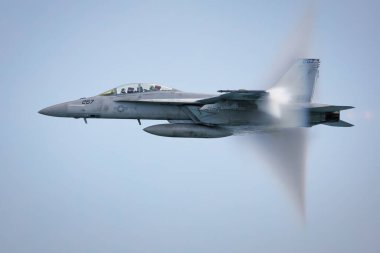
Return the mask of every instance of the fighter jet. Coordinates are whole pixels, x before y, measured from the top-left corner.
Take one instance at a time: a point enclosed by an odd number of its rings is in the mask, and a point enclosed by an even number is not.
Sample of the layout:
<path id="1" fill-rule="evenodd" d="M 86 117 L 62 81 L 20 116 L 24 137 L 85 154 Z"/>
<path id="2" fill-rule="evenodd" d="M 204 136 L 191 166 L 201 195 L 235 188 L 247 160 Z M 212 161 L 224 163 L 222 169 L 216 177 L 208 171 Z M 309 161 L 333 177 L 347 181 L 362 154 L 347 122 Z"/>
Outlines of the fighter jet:
<path id="1" fill-rule="evenodd" d="M 62 103 L 45 108 L 39 111 L 40 114 L 58 117 L 83 118 L 86 123 L 88 118 L 121 119 L 136 119 L 141 126 L 141 120 L 147 119 L 152 120 L 165 120 L 169 123 L 155 125 L 144 128 L 146 132 L 159 136 L 172 137 L 203 138 L 216 138 L 249 133 L 277 131 L 283 129 L 306 127 L 311 127 L 320 124 L 337 127 L 349 127 L 353 125 L 340 119 L 340 112 L 354 107 L 320 104 L 311 102 L 316 81 L 318 77 L 320 61 L 319 59 L 298 59 L 269 90 L 218 90 L 219 94 L 205 94 L 185 92 L 156 83 L 138 83 L 126 84 L 106 91 L 98 95 Z"/>

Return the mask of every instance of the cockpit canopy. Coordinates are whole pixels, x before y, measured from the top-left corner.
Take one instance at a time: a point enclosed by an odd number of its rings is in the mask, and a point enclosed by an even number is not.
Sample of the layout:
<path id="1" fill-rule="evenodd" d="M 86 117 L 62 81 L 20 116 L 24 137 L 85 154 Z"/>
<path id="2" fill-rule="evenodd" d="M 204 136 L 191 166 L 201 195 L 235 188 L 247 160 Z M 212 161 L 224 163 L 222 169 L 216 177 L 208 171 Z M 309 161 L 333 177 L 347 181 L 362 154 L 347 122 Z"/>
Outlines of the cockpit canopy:
<path id="1" fill-rule="evenodd" d="M 169 87 L 154 83 L 132 83 L 130 84 L 125 84 L 101 93 L 100 96 L 122 95 L 126 94 L 135 93 L 149 92 L 156 91 L 175 91 L 177 90 Z"/>

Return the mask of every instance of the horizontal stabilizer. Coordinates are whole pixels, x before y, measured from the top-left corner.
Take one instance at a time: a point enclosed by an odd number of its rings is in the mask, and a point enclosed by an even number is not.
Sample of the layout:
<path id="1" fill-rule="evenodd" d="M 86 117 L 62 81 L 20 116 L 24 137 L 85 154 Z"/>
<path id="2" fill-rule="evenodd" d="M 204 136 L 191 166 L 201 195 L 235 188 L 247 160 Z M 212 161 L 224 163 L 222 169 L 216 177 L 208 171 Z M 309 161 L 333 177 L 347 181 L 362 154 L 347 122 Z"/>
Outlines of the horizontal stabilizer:
<path id="1" fill-rule="evenodd" d="M 318 112 L 322 113 L 327 112 L 334 112 L 351 109 L 355 107 L 351 106 L 341 106 L 331 105 L 315 104 L 311 104 L 311 107 L 308 109 L 312 112 Z"/>
<path id="2" fill-rule="evenodd" d="M 335 127 L 350 127 L 354 126 L 354 125 L 344 121 L 340 120 L 336 122 L 327 122 L 322 124 L 330 126 Z"/>

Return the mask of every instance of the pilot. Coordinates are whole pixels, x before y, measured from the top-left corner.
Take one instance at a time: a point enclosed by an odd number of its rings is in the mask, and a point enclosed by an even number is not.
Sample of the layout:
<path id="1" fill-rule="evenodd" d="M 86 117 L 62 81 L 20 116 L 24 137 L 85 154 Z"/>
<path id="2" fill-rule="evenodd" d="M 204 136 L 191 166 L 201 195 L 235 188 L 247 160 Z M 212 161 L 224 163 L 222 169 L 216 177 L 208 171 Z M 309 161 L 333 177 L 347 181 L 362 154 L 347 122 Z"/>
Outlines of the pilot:
<path id="1" fill-rule="evenodd" d="M 126 92 L 125 88 L 122 88 L 121 91 L 122 94 L 125 94 Z"/>

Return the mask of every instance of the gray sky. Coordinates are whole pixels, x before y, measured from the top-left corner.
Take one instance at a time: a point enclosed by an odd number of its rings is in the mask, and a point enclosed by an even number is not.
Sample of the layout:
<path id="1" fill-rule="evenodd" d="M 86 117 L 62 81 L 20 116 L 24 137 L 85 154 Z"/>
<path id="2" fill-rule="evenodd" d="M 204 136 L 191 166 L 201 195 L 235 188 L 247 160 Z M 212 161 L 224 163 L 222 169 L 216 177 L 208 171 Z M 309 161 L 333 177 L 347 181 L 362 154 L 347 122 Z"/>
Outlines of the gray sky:
<path id="1" fill-rule="evenodd" d="M 145 133 L 135 120 L 90 120 L 87 126 L 81 120 L 54 118 L 39 115 L 37 111 L 49 105 L 96 94 L 123 83 L 132 82 L 159 82 L 185 91 L 214 92 L 219 89 L 260 89 L 276 58 L 282 43 L 294 27 L 306 5 L 301 1 L 148 1 L 0 1 L 0 8 L 0 110 L 1 114 L 0 149 L 0 252 L 284 252 L 379 252 L 380 217 L 379 94 L 378 76 L 380 65 L 379 3 L 375 1 L 322 1 L 318 4 L 313 51 L 314 56 L 321 59 L 319 87 L 316 101 L 340 105 L 354 105 L 357 109 L 343 113 L 343 118 L 357 126 L 347 129 L 320 126 L 309 129 L 311 139 L 309 147 L 306 198 L 306 225 L 302 222 L 287 195 L 264 161 L 236 137 L 213 140 L 174 139 L 158 137 Z M 143 121 L 143 126 L 152 125 L 154 121 Z"/>

